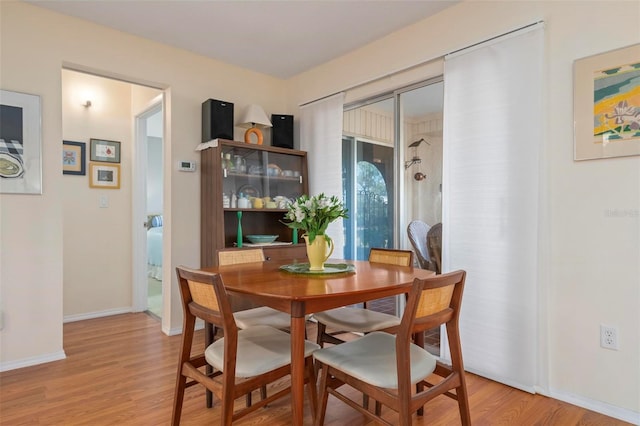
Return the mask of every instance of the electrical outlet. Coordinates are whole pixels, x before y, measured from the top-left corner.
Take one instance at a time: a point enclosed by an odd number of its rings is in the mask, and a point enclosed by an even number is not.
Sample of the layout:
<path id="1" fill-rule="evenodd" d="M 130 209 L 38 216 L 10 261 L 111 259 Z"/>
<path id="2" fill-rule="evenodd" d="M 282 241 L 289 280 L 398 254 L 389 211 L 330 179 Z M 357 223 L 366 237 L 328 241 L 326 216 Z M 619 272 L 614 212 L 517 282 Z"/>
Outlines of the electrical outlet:
<path id="1" fill-rule="evenodd" d="M 601 324 L 600 327 L 600 341 L 601 347 L 614 350 L 618 350 L 618 333 L 616 327 L 608 326 Z"/>

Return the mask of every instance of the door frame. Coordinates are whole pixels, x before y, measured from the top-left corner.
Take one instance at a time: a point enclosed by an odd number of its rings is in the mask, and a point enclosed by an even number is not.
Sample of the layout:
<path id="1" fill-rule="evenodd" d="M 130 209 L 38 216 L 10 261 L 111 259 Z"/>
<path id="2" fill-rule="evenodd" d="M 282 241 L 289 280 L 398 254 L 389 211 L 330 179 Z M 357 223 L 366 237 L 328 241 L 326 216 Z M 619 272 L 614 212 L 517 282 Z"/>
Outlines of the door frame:
<path id="1" fill-rule="evenodd" d="M 147 177 L 147 129 L 146 120 L 153 115 L 164 110 L 164 92 L 152 100 L 147 107 L 135 115 L 135 144 L 132 177 L 132 269 L 132 311 L 137 312 L 144 312 L 148 306 L 147 253 L 146 217 Z M 162 119 L 162 133 L 163 145 L 165 140 L 164 129 L 164 113 Z M 166 257 L 163 252 L 163 265 Z"/>

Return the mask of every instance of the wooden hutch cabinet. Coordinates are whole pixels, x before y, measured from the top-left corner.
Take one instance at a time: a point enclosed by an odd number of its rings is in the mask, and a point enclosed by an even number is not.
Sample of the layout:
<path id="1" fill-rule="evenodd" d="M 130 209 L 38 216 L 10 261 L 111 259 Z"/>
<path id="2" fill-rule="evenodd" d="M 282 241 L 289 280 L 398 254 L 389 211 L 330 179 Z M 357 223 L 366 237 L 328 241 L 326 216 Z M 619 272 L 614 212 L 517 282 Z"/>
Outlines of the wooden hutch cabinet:
<path id="1" fill-rule="evenodd" d="M 287 210 L 275 200 L 294 199 L 308 192 L 306 152 L 283 148 L 248 144 L 243 142 L 218 139 L 216 146 L 201 150 L 201 267 L 213 266 L 217 264 L 217 249 L 236 247 L 238 231 L 238 216 L 240 211 L 243 239 L 243 247 L 247 247 L 246 235 L 258 234 L 271 235 L 278 235 L 276 243 L 292 242 L 292 230 L 281 222 Z M 297 257 L 304 253 L 304 244 L 262 246 L 267 259 L 281 259 Z M 245 206 L 252 198 L 263 198 L 262 206 L 252 202 L 250 206 Z M 272 203 L 268 204 L 264 201 L 268 196 Z"/>

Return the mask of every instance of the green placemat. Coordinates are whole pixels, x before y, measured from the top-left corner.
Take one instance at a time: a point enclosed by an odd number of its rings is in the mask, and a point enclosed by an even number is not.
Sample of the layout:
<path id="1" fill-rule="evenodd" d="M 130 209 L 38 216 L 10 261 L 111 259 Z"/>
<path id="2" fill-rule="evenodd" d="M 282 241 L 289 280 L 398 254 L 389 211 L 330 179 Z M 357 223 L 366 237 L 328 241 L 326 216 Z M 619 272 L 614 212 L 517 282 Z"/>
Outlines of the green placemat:
<path id="1" fill-rule="evenodd" d="M 355 272 L 355 267 L 353 264 L 339 263 L 337 264 L 325 263 L 324 270 L 320 271 L 312 271 L 308 268 L 310 267 L 309 263 L 298 263 L 294 264 L 283 265 L 279 268 L 291 273 L 320 275 L 323 274 L 331 274 L 344 273 Z"/>

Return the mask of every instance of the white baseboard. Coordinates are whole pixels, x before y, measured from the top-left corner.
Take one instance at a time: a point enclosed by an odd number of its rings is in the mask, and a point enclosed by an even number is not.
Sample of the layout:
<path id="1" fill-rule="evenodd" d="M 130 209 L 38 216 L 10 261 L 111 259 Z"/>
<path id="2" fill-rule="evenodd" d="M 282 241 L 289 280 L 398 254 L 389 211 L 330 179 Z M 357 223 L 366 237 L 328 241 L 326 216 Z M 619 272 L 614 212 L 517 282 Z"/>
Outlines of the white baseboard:
<path id="1" fill-rule="evenodd" d="M 26 358 L 20 360 L 4 362 L 0 362 L 0 372 L 1 372 L 27 367 L 59 360 L 65 359 L 66 357 L 64 350 L 63 350 L 49 354 Z"/>
<path id="2" fill-rule="evenodd" d="M 78 321 L 103 317 L 133 312 L 132 307 L 123 307 L 121 308 L 116 308 L 103 311 L 99 311 L 80 314 L 69 315 L 63 317 L 63 323 L 66 323 Z"/>
<path id="3" fill-rule="evenodd" d="M 180 326 L 180 327 L 168 329 L 163 328 L 162 330 L 166 335 L 171 336 L 182 334 L 182 326 Z M 197 319 L 194 328 L 196 330 L 200 330 L 204 328 L 204 321 Z"/>
<path id="4" fill-rule="evenodd" d="M 619 407 L 599 401 L 590 399 L 583 396 L 577 395 L 551 388 L 548 395 L 550 397 L 565 402 L 615 418 L 636 425 L 640 425 L 640 412 L 635 412 L 635 411 Z"/>

